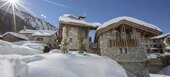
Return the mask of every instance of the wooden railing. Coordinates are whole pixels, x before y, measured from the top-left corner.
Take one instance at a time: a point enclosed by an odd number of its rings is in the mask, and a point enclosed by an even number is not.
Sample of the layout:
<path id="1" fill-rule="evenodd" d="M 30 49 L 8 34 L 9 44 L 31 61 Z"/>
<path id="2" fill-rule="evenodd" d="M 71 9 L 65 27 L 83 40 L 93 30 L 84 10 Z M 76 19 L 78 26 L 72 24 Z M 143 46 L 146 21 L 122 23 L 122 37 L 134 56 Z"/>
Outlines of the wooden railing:
<path id="1" fill-rule="evenodd" d="M 114 47 L 137 47 L 139 44 L 139 40 L 135 39 L 130 39 L 132 40 L 110 40 L 111 45 L 109 46 Z"/>

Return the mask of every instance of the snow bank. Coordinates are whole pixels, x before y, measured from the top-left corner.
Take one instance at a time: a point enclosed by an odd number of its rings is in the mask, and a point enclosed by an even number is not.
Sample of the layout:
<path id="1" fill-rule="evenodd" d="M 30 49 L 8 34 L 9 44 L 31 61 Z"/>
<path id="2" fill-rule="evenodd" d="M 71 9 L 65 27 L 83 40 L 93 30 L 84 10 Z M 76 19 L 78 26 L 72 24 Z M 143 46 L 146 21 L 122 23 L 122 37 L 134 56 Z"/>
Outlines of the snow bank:
<path id="1" fill-rule="evenodd" d="M 170 65 L 162 69 L 159 73 L 159 74 L 168 75 L 170 76 Z"/>
<path id="2" fill-rule="evenodd" d="M 163 75 L 161 74 L 150 74 L 150 77 L 170 77 L 170 76 Z"/>
<path id="3" fill-rule="evenodd" d="M 88 55 L 80 55 L 76 53 L 71 53 L 66 55 L 61 53 L 52 53 L 54 54 L 50 54 L 43 56 L 45 57 L 44 59 L 40 61 L 36 61 L 34 62 L 28 63 L 29 71 L 29 76 L 27 77 L 127 77 L 125 70 L 116 62 L 108 58 L 101 57 L 96 55 L 86 54 Z"/>
<path id="4" fill-rule="evenodd" d="M 28 70 L 28 66 L 23 62 L 18 59 L 3 59 L 5 60 L 1 60 L 0 65 L 1 63 L 0 68 L 0 76 L 3 77 L 27 77 Z"/>
<path id="5" fill-rule="evenodd" d="M 81 55 L 75 52 L 72 52 L 68 54 L 57 53 L 43 54 L 42 54 L 30 56 L 12 55 L 0 55 L 0 77 L 127 77 L 126 72 L 116 61 L 110 59 L 110 58 L 98 56 L 99 55 L 90 54 L 86 53 L 86 55 Z"/>
<path id="6" fill-rule="evenodd" d="M 12 42 L 17 45 L 26 46 L 30 48 L 38 50 L 43 51 L 44 47 L 48 45 L 34 41 L 19 41 L 17 42 Z"/>
<path id="7" fill-rule="evenodd" d="M 139 24 L 150 28 L 155 29 L 162 32 L 162 30 L 158 27 L 152 24 L 142 21 L 138 19 L 132 18 L 134 17 L 123 16 L 122 17 L 118 17 L 110 20 L 104 23 L 100 26 L 99 27 L 97 30 L 98 30 L 105 27 L 114 23 L 116 23 L 122 20 L 125 20 Z"/>
<path id="8" fill-rule="evenodd" d="M 44 52 L 42 51 L 33 49 L 26 46 L 15 45 L 15 44 L 8 42 L 0 40 L 0 54 L 15 54 L 26 55 L 39 54 Z"/>
<path id="9" fill-rule="evenodd" d="M 62 52 L 58 49 L 54 49 L 49 52 L 51 53 L 60 53 Z"/>
<path id="10" fill-rule="evenodd" d="M 64 15 L 59 17 L 59 21 L 71 22 L 83 24 L 95 27 L 102 25 L 99 23 L 89 23 L 84 20 L 80 20 L 76 17 L 70 14 L 64 14 Z"/>

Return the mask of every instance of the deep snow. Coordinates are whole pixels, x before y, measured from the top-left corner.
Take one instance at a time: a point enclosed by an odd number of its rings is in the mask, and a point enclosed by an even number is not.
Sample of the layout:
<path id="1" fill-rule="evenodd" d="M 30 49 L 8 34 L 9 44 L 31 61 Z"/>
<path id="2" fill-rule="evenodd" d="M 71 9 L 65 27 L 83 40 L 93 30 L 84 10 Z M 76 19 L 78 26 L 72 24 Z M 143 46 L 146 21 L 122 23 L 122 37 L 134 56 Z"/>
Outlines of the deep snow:
<path id="1" fill-rule="evenodd" d="M 72 52 L 68 54 L 57 53 L 53 53 L 29 56 L 13 55 L 0 55 L 1 64 L 0 65 L 0 76 L 6 77 L 4 76 L 11 77 L 50 77 L 127 77 L 125 70 L 115 61 L 109 58 L 87 53 L 85 55 L 81 55 L 75 52 Z M 9 72 L 9 73 L 6 72 L 10 71 Z M 5 69 L 6 68 L 8 69 Z M 14 76 L 15 75 L 17 76 Z"/>
<path id="2" fill-rule="evenodd" d="M 16 45 L 12 43 L 6 41 L 0 40 L 0 54 L 14 54 L 27 55 L 39 54 L 43 53 L 43 51 L 34 49 L 27 46 Z"/>

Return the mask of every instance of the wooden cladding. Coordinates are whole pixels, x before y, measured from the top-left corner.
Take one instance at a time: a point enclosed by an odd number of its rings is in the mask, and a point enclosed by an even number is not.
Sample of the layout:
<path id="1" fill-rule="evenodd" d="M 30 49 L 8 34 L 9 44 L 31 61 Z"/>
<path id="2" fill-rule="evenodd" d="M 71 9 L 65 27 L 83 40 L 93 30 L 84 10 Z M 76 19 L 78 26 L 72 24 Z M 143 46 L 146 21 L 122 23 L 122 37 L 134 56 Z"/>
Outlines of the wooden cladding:
<path id="1" fill-rule="evenodd" d="M 136 39 L 133 39 L 129 40 L 110 40 L 109 43 L 110 41 L 110 46 L 113 47 L 137 47 L 139 45 L 139 41 Z"/>

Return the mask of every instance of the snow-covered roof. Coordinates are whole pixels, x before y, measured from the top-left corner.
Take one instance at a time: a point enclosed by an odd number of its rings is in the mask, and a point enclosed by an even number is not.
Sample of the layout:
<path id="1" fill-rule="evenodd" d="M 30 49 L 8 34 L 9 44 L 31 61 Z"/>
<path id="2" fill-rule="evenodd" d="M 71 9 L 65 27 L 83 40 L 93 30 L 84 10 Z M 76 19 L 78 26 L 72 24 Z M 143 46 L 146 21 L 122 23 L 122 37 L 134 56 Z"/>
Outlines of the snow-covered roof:
<path id="1" fill-rule="evenodd" d="M 170 50 L 170 46 L 167 46 L 166 49 Z"/>
<path id="2" fill-rule="evenodd" d="M 126 20 L 132 22 L 142 25 L 146 27 L 154 29 L 162 32 L 162 30 L 158 27 L 154 25 L 143 21 L 132 17 L 126 16 L 121 16 L 123 17 L 118 17 L 110 20 L 104 23 L 100 26 L 99 26 L 97 30 L 98 30 L 105 27 L 110 25 L 114 23 L 116 23 L 122 20 Z"/>
<path id="3" fill-rule="evenodd" d="M 45 30 L 40 30 L 32 34 L 32 36 L 51 36 L 55 34 L 56 32 L 57 31 Z"/>
<path id="4" fill-rule="evenodd" d="M 30 33 L 31 34 L 37 32 L 37 30 L 25 29 L 21 30 L 20 29 L 19 33 Z"/>
<path id="5" fill-rule="evenodd" d="M 86 20 L 81 20 L 74 16 L 70 14 L 64 14 L 64 15 L 59 17 L 59 21 L 70 22 L 76 23 L 83 24 L 90 26 L 96 27 L 101 25 L 102 24 L 95 22 L 96 23 L 91 23 L 84 21 Z"/>
<path id="6" fill-rule="evenodd" d="M 15 36 L 16 37 L 23 39 L 28 40 L 28 39 L 25 35 L 13 32 L 6 32 L 6 33 L 1 36 L 3 36 L 7 34 L 10 34 Z"/>
<path id="7" fill-rule="evenodd" d="M 150 38 L 153 39 L 158 39 L 163 38 L 169 35 L 170 35 L 170 33 L 165 33 L 167 34 L 164 34 L 157 36 Z"/>
<path id="8" fill-rule="evenodd" d="M 151 59 L 155 59 L 159 57 L 160 55 L 160 53 L 149 53 L 148 55 L 147 53 L 147 58 Z"/>

